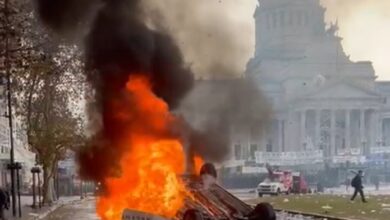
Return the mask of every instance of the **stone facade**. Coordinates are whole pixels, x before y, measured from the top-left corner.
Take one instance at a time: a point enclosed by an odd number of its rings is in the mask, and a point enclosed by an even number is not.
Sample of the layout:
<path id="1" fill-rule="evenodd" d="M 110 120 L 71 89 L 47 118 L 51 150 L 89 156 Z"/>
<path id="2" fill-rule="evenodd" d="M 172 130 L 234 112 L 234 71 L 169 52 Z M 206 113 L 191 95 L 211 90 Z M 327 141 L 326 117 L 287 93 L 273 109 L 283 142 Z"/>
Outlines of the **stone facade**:
<path id="1" fill-rule="evenodd" d="M 370 61 L 353 62 L 344 52 L 341 44 L 342 38 L 336 34 L 338 29 L 337 23 L 328 25 L 324 21 L 325 8 L 320 5 L 319 0 L 260 0 L 254 16 L 256 27 L 256 47 L 254 57 L 247 63 L 246 77 L 255 80 L 260 88 L 272 103 L 275 114 L 265 139 L 259 144 L 260 150 L 276 152 L 289 152 L 321 149 L 328 158 L 348 152 L 359 152 L 363 155 L 369 153 L 371 147 L 390 146 L 390 82 L 376 81 L 376 74 Z M 250 148 L 251 144 L 239 147 Z M 232 140 L 238 142 L 241 140 Z"/>

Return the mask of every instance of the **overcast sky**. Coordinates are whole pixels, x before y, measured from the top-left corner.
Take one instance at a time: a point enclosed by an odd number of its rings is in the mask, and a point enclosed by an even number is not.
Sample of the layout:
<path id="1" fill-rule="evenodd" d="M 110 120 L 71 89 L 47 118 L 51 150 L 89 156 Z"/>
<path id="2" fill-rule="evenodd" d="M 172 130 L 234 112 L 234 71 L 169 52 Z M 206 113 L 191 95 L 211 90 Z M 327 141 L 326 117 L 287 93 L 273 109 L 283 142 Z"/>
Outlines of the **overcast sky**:
<path id="1" fill-rule="evenodd" d="M 380 80 L 390 80 L 390 0 L 321 0 L 323 6 L 327 7 L 326 18 L 327 22 L 338 20 L 340 29 L 339 34 L 343 39 L 343 44 L 345 52 L 349 55 L 353 61 L 366 60 L 372 61 L 377 74 Z M 254 26 L 253 13 L 259 0 L 218 0 L 220 6 L 229 18 L 233 21 L 232 25 L 242 32 L 242 46 L 248 48 L 246 53 L 243 60 L 249 59 L 253 55 L 254 35 Z"/>

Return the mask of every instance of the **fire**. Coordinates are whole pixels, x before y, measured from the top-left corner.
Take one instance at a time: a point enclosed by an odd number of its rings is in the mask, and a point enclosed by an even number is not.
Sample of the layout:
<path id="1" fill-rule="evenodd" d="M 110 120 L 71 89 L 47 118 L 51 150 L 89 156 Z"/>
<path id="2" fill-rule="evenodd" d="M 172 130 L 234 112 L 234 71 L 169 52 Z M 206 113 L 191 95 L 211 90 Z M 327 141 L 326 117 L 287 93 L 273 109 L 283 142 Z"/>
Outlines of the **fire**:
<path id="1" fill-rule="evenodd" d="M 194 163 L 195 171 L 196 174 L 199 174 L 202 166 L 204 164 L 204 160 L 199 156 L 196 156 L 192 159 L 194 159 Z"/>
<path id="2" fill-rule="evenodd" d="M 103 220 L 120 220 L 124 209 L 131 209 L 168 217 L 173 217 L 182 206 L 187 192 L 184 185 L 179 176 L 185 172 L 185 155 L 182 144 L 180 139 L 167 135 L 163 135 L 175 119 L 170 113 L 167 104 L 162 100 L 155 96 L 151 90 L 151 86 L 146 78 L 141 76 L 132 76 L 129 80 L 126 86 L 126 92 L 131 98 L 133 106 L 130 112 L 118 110 L 118 117 L 124 117 L 131 120 L 131 124 L 128 132 L 128 137 L 125 137 L 122 143 L 126 151 L 120 162 L 121 170 L 119 177 L 110 177 L 105 180 L 105 185 L 108 193 L 100 197 L 97 204 L 97 212 Z M 201 158 L 195 159 L 198 168 Z"/>

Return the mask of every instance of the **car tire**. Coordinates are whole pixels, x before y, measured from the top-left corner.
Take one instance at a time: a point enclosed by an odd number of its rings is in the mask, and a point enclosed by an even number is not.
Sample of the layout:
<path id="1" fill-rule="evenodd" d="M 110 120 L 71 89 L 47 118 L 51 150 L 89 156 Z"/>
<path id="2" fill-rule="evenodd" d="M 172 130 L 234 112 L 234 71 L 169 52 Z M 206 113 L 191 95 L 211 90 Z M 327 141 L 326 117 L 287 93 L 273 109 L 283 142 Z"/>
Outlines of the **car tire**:
<path id="1" fill-rule="evenodd" d="M 202 220 L 204 219 L 200 211 L 199 211 L 195 209 L 190 209 L 186 211 L 185 212 L 183 216 L 183 220 Z"/>
<path id="2" fill-rule="evenodd" d="M 252 212 L 247 216 L 248 218 L 248 220 L 276 220 L 276 214 L 272 206 L 268 203 L 261 203 L 257 205 L 256 206 Z"/>

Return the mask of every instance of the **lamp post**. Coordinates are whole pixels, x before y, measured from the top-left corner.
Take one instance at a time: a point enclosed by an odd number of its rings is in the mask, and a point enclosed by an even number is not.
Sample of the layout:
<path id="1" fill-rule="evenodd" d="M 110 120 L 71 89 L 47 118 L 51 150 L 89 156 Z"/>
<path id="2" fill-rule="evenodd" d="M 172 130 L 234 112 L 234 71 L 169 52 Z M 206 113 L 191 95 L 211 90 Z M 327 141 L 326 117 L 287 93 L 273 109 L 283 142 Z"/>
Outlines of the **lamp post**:
<path id="1" fill-rule="evenodd" d="M 16 178 L 17 184 L 18 198 L 19 216 L 20 217 L 22 217 L 21 207 L 21 203 L 20 186 L 20 180 L 19 169 L 20 171 L 22 167 L 21 163 L 17 162 L 15 163 L 11 163 L 7 165 L 7 168 L 12 171 L 11 172 L 16 170 Z M 15 213 L 12 213 L 16 215 L 16 195 L 14 200 L 14 197 L 13 200 L 13 205 L 15 208 Z M 13 187 L 13 193 L 15 193 L 15 189 Z"/>
<path id="2" fill-rule="evenodd" d="M 4 17 L 5 23 L 4 27 L 5 31 L 4 30 L 5 35 L 4 40 L 5 45 L 4 62 L 5 71 L 6 79 L 7 94 L 8 108 L 8 115 L 10 131 L 10 159 L 11 185 L 12 207 L 12 212 L 13 216 L 16 216 L 16 206 L 15 183 L 15 172 L 13 164 L 14 164 L 14 154 L 13 131 L 12 113 L 11 96 L 11 87 L 10 56 L 9 51 L 10 53 L 10 41 L 9 34 L 10 30 L 9 9 L 9 0 L 4 0 Z"/>

